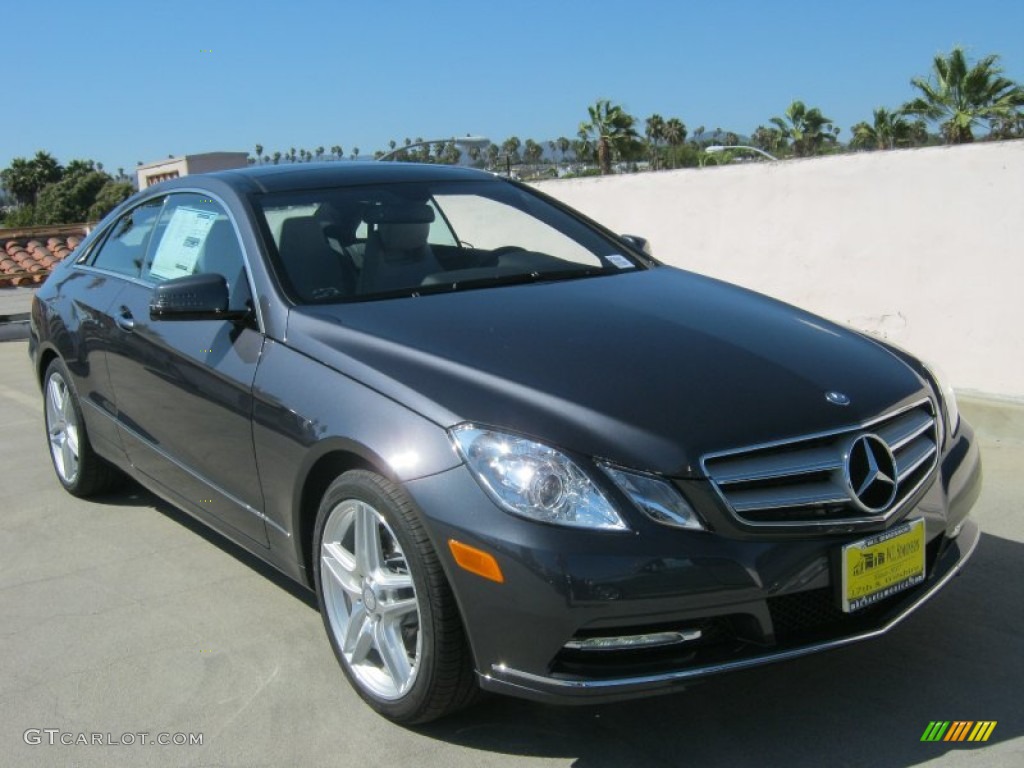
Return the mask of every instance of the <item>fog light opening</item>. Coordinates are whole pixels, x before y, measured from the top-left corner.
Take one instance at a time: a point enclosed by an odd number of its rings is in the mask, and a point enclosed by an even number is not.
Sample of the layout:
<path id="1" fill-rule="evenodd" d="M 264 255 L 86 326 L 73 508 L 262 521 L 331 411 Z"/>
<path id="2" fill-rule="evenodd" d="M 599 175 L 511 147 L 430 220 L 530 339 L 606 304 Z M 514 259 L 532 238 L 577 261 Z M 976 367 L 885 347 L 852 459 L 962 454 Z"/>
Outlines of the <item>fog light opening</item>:
<path id="1" fill-rule="evenodd" d="M 698 640 L 702 637 L 702 631 L 697 629 L 686 630 L 654 632 L 632 635 L 580 638 L 575 638 L 566 643 L 564 647 L 569 650 L 586 651 L 613 651 L 657 647 L 681 644 Z"/>

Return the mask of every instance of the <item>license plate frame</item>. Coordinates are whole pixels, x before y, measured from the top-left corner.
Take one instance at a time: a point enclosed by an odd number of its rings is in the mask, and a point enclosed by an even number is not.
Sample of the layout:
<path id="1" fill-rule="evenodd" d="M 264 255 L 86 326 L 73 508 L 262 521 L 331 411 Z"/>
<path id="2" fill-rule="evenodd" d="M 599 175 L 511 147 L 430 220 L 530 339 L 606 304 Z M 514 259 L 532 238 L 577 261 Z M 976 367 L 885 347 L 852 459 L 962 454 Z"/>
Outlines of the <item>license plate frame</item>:
<path id="1" fill-rule="evenodd" d="M 901 523 L 887 530 L 842 546 L 840 550 L 840 607 L 844 613 L 854 613 L 892 595 L 920 584 L 926 578 L 925 537 L 925 525 L 923 517 Z"/>

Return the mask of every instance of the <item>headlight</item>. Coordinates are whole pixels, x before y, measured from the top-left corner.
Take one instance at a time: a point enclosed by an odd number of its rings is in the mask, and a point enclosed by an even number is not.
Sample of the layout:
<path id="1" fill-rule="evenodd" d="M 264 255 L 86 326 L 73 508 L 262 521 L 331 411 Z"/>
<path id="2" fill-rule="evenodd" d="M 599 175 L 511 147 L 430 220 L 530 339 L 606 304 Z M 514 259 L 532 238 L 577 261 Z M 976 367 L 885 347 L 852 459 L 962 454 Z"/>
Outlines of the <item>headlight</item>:
<path id="1" fill-rule="evenodd" d="M 627 530 L 626 524 L 603 493 L 571 459 L 553 448 L 519 436 L 463 425 L 451 430 L 453 441 L 474 476 L 491 498 L 504 510 L 535 520 L 569 526 L 606 530 Z"/>
<path id="2" fill-rule="evenodd" d="M 670 526 L 694 530 L 704 530 L 704 526 L 691 506 L 673 486 L 662 480 L 653 476 L 626 471 L 603 463 L 602 468 L 606 473 L 634 504 L 652 520 Z"/>
<path id="3" fill-rule="evenodd" d="M 943 402 L 945 417 L 946 433 L 950 436 L 954 435 L 959 427 L 960 417 L 955 393 L 944 371 L 936 364 L 930 362 L 923 363 L 940 391 Z"/>

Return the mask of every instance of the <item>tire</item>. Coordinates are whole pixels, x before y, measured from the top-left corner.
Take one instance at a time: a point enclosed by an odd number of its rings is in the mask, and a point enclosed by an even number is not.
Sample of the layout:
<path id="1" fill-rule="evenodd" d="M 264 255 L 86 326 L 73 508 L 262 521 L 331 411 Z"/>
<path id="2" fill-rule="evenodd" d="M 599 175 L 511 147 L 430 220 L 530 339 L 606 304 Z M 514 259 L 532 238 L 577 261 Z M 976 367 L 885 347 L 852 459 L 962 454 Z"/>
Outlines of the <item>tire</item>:
<path id="1" fill-rule="evenodd" d="M 361 697 L 378 713 L 403 726 L 428 722 L 459 710 L 475 699 L 479 691 L 462 623 L 451 589 L 419 517 L 404 490 L 382 477 L 362 469 L 341 474 L 328 488 L 319 509 L 314 539 L 314 573 L 320 611 L 332 646 L 346 677 Z"/>
<path id="2" fill-rule="evenodd" d="M 51 460 L 58 480 L 69 493 L 79 497 L 86 497 L 110 490 L 119 485 L 123 476 L 120 472 L 95 453 L 89 441 L 79 401 L 64 363 L 59 359 L 54 359 L 46 369 L 43 388 L 45 425 Z"/>

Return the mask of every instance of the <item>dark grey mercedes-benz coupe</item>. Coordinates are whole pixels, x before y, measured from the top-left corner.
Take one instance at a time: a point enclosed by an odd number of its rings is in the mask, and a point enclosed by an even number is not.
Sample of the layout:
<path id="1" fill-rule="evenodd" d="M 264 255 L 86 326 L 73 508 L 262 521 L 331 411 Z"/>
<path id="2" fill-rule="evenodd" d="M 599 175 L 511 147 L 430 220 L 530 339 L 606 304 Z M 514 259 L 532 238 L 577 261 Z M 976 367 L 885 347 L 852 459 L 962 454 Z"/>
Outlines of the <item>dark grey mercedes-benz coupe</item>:
<path id="1" fill-rule="evenodd" d="M 906 352 L 761 295 L 656 262 L 640 238 L 615 234 L 525 185 L 477 171 L 398 162 L 254 167 L 178 179 L 141 191 L 109 215 L 39 289 L 32 310 L 30 352 L 42 388 L 48 441 L 58 480 L 74 495 L 95 495 L 127 475 L 316 592 L 329 640 L 349 681 L 372 708 L 401 723 L 424 722 L 463 707 L 482 689 L 547 701 L 601 701 L 675 690 L 705 675 L 791 658 L 883 634 L 933 595 L 965 564 L 980 536 L 968 513 L 980 490 L 980 459 L 971 428 L 960 419 L 951 389 Z"/>

